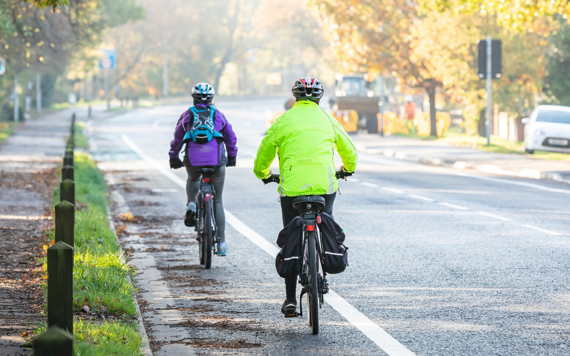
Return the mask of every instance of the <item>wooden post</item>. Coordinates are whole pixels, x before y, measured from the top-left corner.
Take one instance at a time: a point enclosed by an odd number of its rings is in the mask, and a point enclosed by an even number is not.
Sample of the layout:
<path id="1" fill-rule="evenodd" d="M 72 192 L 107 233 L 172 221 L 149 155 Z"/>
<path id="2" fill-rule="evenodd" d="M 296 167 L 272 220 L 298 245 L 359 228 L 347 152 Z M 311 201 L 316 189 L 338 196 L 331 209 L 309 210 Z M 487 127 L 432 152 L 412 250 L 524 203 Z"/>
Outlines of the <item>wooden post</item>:
<path id="1" fill-rule="evenodd" d="M 69 179 L 73 181 L 74 181 L 74 170 L 73 166 L 65 165 L 62 168 L 62 180 Z"/>
<path id="2" fill-rule="evenodd" d="M 62 201 L 55 206 L 55 242 L 64 242 L 69 245 L 73 247 L 74 245 L 74 218 L 75 208 L 73 204 L 67 201 Z"/>
<path id="3" fill-rule="evenodd" d="M 68 155 L 66 150 L 66 155 L 64 156 L 63 163 L 64 166 L 73 166 L 73 155 Z"/>
<path id="4" fill-rule="evenodd" d="M 74 181 L 68 179 L 64 179 L 60 184 L 60 202 L 66 201 L 70 203 L 75 204 L 75 190 Z"/>
<path id="5" fill-rule="evenodd" d="M 57 326 L 73 334 L 73 247 L 61 241 L 51 246 L 47 251 L 47 268 L 48 276 L 47 287 L 48 291 L 47 300 L 48 311 L 47 312 L 48 326 Z"/>
<path id="6" fill-rule="evenodd" d="M 72 335 L 58 327 L 52 326 L 45 332 L 39 335 L 33 339 L 34 356 L 73 356 L 73 339 Z"/>

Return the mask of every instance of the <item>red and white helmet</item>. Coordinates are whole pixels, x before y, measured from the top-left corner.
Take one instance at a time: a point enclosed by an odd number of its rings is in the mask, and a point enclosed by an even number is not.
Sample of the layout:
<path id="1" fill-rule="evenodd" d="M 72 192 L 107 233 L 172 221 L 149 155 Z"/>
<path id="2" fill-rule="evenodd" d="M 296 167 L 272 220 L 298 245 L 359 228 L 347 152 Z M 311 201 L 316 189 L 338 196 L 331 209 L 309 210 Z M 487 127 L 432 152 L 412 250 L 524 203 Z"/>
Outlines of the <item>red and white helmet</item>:
<path id="1" fill-rule="evenodd" d="M 292 88 L 292 93 L 294 97 L 298 100 L 311 100 L 317 102 L 321 99 L 324 93 L 324 90 L 322 82 L 315 78 L 310 77 L 306 77 L 300 79 L 295 82 Z"/>

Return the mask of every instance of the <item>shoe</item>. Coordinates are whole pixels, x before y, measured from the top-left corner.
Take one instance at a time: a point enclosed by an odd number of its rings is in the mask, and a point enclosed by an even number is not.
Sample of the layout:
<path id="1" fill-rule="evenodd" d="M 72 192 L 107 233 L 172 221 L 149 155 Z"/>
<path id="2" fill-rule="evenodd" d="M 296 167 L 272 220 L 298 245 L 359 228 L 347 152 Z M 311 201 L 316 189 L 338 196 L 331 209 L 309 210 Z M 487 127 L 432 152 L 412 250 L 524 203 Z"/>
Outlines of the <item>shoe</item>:
<path id="1" fill-rule="evenodd" d="M 196 217 L 195 219 L 196 213 L 196 205 L 194 202 L 190 202 L 187 207 L 187 210 L 185 215 L 184 224 L 189 227 L 191 227 L 195 226 L 196 222 Z"/>
<path id="2" fill-rule="evenodd" d="M 218 245 L 218 253 L 217 251 L 218 256 L 226 256 L 227 254 L 228 248 L 225 242 L 219 242 Z"/>
<path id="3" fill-rule="evenodd" d="M 296 299 L 286 299 L 283 305 L 281 310 L 285 317 L 295 317 L 296 315 Z"/>

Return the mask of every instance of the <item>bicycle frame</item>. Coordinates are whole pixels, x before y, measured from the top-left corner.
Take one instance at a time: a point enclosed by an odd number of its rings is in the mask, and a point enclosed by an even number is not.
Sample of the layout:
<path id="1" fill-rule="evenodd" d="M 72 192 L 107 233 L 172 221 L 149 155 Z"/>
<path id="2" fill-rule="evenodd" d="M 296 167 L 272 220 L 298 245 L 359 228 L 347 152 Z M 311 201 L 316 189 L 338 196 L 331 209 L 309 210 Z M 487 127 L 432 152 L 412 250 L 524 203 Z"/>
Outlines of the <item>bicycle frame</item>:
<path id="1" fill-rule="evenodd" d="M 207 269 L 211 267 L 211 258 L 212 252 L 217 255 L 217 242 L 219 242 L 217 236 L 217 226 L 215 220 L 214 206 L 215 194 L 214 186 L 210 182 L 210 178 L 204 174 L 200 184 L 200 189 L 197 200 L 196 225 L 196 230 L 200 244 L 200 263 L 205 264 Z M 211 221 L 205 221 L 208 215 L 210 216 Z M 204 241 L 205 238 L 210 238 L 212 241 Z M 211 209 L 207 215 L 206 209 Z M 211 250 L 207 251 L 209 245 Z M 211 226 L 207 226 L 204 224 L 210 224 Z M 207 247 L 202 248 L 203 244 Z M 206 234 L 207 231 L 212 233 Z"/>

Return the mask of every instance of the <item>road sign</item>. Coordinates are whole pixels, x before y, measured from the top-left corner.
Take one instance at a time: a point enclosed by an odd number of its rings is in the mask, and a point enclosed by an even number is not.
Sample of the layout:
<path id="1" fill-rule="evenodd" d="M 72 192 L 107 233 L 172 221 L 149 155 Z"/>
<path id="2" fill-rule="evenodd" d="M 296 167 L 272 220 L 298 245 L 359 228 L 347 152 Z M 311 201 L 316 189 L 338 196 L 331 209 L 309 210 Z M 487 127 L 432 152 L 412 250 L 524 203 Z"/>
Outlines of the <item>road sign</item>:
<path id="1" fill-rule="evenodd" d="M 502 40 L 492 40 L 491 57 L 491 67 L 492 71 L 491 75 L 492 79 L 497 79 L 502 77 Z M 478 45 L 478 74 L 480 79 L 487 79 L 487 40 L 481 40 Z"/>
<path id="2" fill-rule="evenodd" d="M 109 50 L 103 50 L 102 52 L 104 57 L 99 61 L 99 68 L 102 69 L 115 69 L 116 65 L 116 51 L 115 49 L 111 49 Z"/>
<path id="3" fill-rule="evenodd" d="M 0 75 L 1 75 L 5 74 L 6 68 L 5 58 L 4 57 L 0 57 Z"/>

